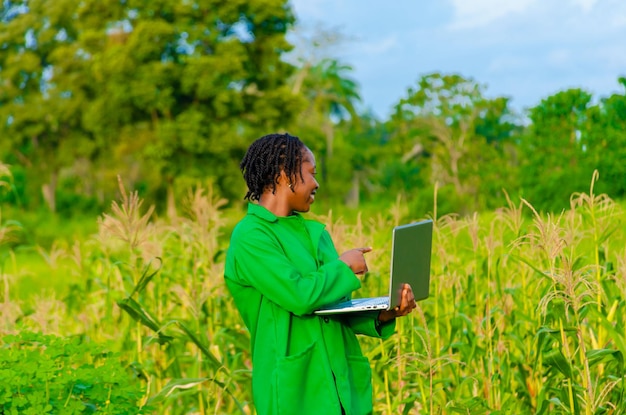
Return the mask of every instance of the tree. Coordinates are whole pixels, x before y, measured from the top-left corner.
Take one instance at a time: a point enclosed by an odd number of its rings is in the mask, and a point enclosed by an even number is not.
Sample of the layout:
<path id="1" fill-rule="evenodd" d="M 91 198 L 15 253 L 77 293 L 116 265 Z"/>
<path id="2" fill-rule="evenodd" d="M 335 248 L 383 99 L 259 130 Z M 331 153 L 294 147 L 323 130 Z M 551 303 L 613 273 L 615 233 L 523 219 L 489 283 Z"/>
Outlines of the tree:
<path id="1" fill-rule="evenodd" d="M 317 62 L 302 62 L 292 81 L 293 93 L 302 95 L 306 100 L 307 104 L 298 117 L 296 127 L 301 134 L 306 135 L 307 141 L 319 157 L 322 184 L 328 185 L 329 167 L 333 162 L 336 130 L 339 123 L 343 121 L 355 120 L 357 116 L 355 106 L 361 99 L 357 83 L 348 74 L 353 70 L 351 66 L 341 63 L 335 59 L 325 58 Z"/>
<path id="2" fill-rule="evenodd" d="M 343 179 L 340 184 L 344 191 L 344 201 L 347 206 L 358 207 L 362 199 L 386 203 L 392 201 L 395 197 L 389 195 L 388 190 L 393 187 L 392 183 L 402 178 L 395 175 L 393 169 L 393 156 L 386 150 L 389 134 L 385 129 L 385 125 L 370 113 L 362 113 L 359 117 L 354 119 L 350 122 L 340 125 L 337 155 L 332 167 L 337 177 L 343 172 Z M 410 183 L 402 181 L 406 187 Z M 346 194 L 345 188 L 350 189 Z"/>
<path id="3" fill-rule="evenodd" d="M 519 128 L 515 122 L 515 117 L 509 108 L 507 98 L 488 99 L 483 96 L 483 87 L 472 80 L 458 75 L 446 75 L 435 73 L 421 77 L 416 88 L 409 88 L 406 97 L 400 100 L 388 124 L 388 128 L 392 133 L 390 144 L 394 148 L 398 158 L 407 164 L 417 163 L 419 172 L 432 187 L 436 184 L 445 190 L 450 186 L 452 195 L 457 201 L 454 210 L 471 210 L 487 205 L 494 193 L 485 198 L 485 189 L 498 192 L 515 184 L 515 174 L 504 177 L 496 173 L 507 166 L 510 172 L 514 160 L 510 159 L 509 145 Z"/>
<path id="4" fill-rule="evenodd" d="M 86 157 L 108 170 L 111 177 L 120 169 L 127 174 L 137 170 L 136 179 L 164 180 L 172 191 L 175 178 L 186 178 L 190 181 L 212 176 L 224 194 L 234 197 L 242 186 L 237 166 L 249 142 L 260 135 L 286 126 L 304 102 L 285 85 L 293 67 L 281 60 L 281 55 L 291 48 L 284 35 L 294 20 L 285 0 L 219 1 L 131 0 L 123 2 L 108 0 L 61 0 L 53 2 L 40 1 L 4 1 L 1 18 L 6 29 L 0 36 L 0 65 L 3 73 L 0 94 L 3 120 L 1 133 L 11 138 L 7 150 L 24 162 L 34 166 L 49 165 L 50 188 L 54 189 L 54 178 L 61 167 L 68 166 L 79 157 Z"/>
<path id="5" fill-rule="evenodd" d="M 570 194 L 588 188 L 593 170 L 588 167 L 584 161 L 587 157 L 583 137 L 585 133 L 592 95 L 580 89 L 569 89 L 557 93 L 541 101 L 539 105 L 530 109 L 529 116 L 531 123 L 520 144 L 521 184 L 524 190 L 524 196 L 537 208 L 549 210 L 559 210 L 568 206 Z"/>
<path id="6" fill-rule="evenodd" d="M 597 192 L 606 193 L 613 198 L 623 198 L 626 194 L 626 135 L 626 93 L 620 94 L 616 93 L 601 100 L 599 104 L 589 108 L 584 132 L 581 138 L 581 144 L 586 155 L 584 159 L 585 171 L 588 172 L 597 169 L 600 174 L 600 179 L 596 187 Z M 617 80 L 626 91 L 626 78 L 622 77 Z"/>
<path id="7" fill-rule="evenodd" d="M 81 110 L 88 99 L 90 79 L 84 71 L 85 62 L 78 53 L 76 43 L 79 31 L 78 22 L 72 15 L 71 1 L 63 0 L 52 3 L 40 1 L 30 2 L 4 1 L 0 17 L 4 29 L 0 33 L 0 134 L 4 137 L 2 150 L 11 152 L 15 161 L 25 165 L 31 172 L 30 177 L 36 186 L 41 186 L 43 195 L 50 209 L 55 210 L 56 204 L 55 191 L 60 169 L 79 157 L 89 157 L 94 151 L 94 138 L 81 127 Z"/>

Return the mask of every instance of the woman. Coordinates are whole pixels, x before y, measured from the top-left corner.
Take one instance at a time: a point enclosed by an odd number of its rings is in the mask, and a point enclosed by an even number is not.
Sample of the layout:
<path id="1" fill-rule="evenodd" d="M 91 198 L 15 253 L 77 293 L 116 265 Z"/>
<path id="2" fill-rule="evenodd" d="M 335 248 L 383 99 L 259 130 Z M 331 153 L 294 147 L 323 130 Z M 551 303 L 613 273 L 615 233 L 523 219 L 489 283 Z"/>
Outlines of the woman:
<path id="1" fill-rule="evenodd" d="M 248 190 L 245 198 L 259 203 L 249 203 L 247 214 L 234 229 L 227 255 L 225 273 L 226 282 L 251 336 L 253 398 L 258 414 L 341 414 L 356 415 L 372 413 L 371 371 L 368 360 L 363 356 L 355 333 L 387 339 L 395 330 L 395 317 L 406 315 L 416 306 L 411 287 L 405 284 L 401 305 L 395 309 L 374 313 L 353 313 L 322 318 L 312 313 L 322 306 L 348 298 L 361 284 L 357 276 L 368 271 L 364 256 L 371 248 L 357 248 L 338 255 L 330 236 L 321 223 L 303 218 L 300 213 L 309 211 L 319 186 L 316 180 L 316 164 L 314 155 L 298 138 L 287 134 L 271 134 L 258 139 L 249 148 L 240 165 Z"/>

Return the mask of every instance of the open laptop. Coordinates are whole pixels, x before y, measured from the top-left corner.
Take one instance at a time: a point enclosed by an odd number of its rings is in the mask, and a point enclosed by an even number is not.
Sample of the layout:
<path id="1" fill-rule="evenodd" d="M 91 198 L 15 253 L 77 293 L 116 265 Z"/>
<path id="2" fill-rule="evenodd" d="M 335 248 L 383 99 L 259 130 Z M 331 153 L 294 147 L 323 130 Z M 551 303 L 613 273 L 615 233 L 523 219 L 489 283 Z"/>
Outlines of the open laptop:
<path id="1" fill-rule="evenodd" d="M 386 310 L 394 308 L 400 304 L 402 287 L 404 283 L 410 284 L 417 301 L 425 299 L 429 296 L 430 270 L 433 225 L 432 220 L 425 220 L 419 222 L 398 226 L 393 229 L 392 244 L 392 251 L 389 290 L 389 294 L 384 297 L 365 298 L 355 299 L 326 306 L 314 312 L 319 315 L 334 314 L 363 311 Z"/>

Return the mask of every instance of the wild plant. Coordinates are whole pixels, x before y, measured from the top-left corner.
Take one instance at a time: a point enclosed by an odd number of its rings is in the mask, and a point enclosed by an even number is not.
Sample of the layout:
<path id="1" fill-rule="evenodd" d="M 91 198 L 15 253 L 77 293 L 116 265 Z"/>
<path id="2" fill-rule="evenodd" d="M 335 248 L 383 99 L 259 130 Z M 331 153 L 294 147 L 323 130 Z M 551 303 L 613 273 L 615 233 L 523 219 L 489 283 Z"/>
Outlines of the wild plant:
<path id="1" fill-rule="evenodd" d="M 14 332 L 15 322 L 22 316 L 22 310 L 17 300 L 12 298 L 11 293 L 11 287 L 19 277 L 19 271 L 15 254 L 10 244 L 17 241 L 21 226 L 19 222 L 13 220 L 3 221 L 1 205 L 0 208 L 0 278 L 2 285 L 2 302 L 0 302 L 0 335 Z M 0 191 L 3 188 L 10 188 L 12 185 L 12 176 L 9 166 L 0 162 Z M 13 270 L 9 273 L 9 266 Z"/>
<path id="2" fill-rule="evenodd" d="M 595 174 L 588 193 L 572 194 L 570 208 L 554 215 L 538 212 L 529 201 L 507 199 L 507 206 L 492 213 L 439 216 L 435 205 L 430 297 L 420 303 L 416 313 L 397 321 L 396 334 L 384 341 L 364 337 L 359 340 L 372 365 L 375 412 L 386 414 L 479 414 L 562 413 L 616 414 L 624 412 L 624 355 L 626 351 L 626 322 L 620 309 L 626 299 L 625 209 L 606 196 L 594 194 Z M 252 413 L 250 338 L 223 283 L 223 262 L 231 226 L 244 214 L 238 207 L 228 208 L 210 186 L 200 186 L 186 194 L 176 214 L 160 219 L 151 207 L 145 207 L 136 192 L 128 192 L 120 181 L 120 197 L 101 218 L 98 236 L 68 245 L 56 244 L 44 254 L 57 261 L 42 261 L 48 275 L 62 275 L 68 280 L 65 293 L 39 293 L 21 304 L 15 295 L 20 273 L 34 273 L 18 253 L 8 250 L 2 261 L 3 296 L 0 312 L 0 331 L 4 334 L 30 328 L 112 345 L 143 389 L 137 408 L 151 407 L 159 414 L 216 413 Z M 389 211 L 367 216 L 361 213 L 339 218 L 332 211 L 315 217 L 326 224 L 339 251 L 366 244 L 375 248 L 367 257 L 370 271 L 364 276 L 359 296 L 377 295 L 386 291 L 392 226 L 425 217 L 411 212 L 400 198 Z M 0 222 L 9 236 L 17 231 L 12 222 Z"/>
<path id="3" fill-rule="evenodd" d="M 134 191 L 128 194 L 120 182 L 121 204 L 113 202 L 111 214 L 102 215 L 99 240 L 107 242 L 107 265 L 114 276 L 123 280 L 125 284 L 108 284 L 111 290 L 115 292 L 116 303 L 133 322 L 124 330 L 122 349 L 133 349 L 132 366 L 148 384 L 148 394 L 143 402 L 161 408 L 158 412 L 170 414 L 186 413 L 190 406 L 203 413 L 209 410 L 243 411 L 249 400 L 250 363 L 248 338 L 230 299 L 225 293 L 223 281 L 223 243 L 220 239 L 221 229 L 225 224 L 221 211 L 225 201 L 214 194 L 210 186 L 206 189 L 200 187 L 189 193 L 182 209 L 183 216 L 173 215 L 169 223 L 152 219 L 153 210 L 141 211 L 142 201 Z"/>
<path id="4" fill-rule="evenodd" d="M 136 402 L 142 395 L 141 386 L 125 371 L 117 353 L 112 353 L 99 344 L 83 341 L 77 337 L 63 337 L 23 331 L 18 335 L 6 335 L 0 342 L 0 413 L 15 414 L 37 414 L 52 413 L 75 414 L 95 413 L 110 414 L 132 414 L 149 413 L 150 408 L 139 409 Z"/>
<path id="5" fill-rule="evenodd" d="M 541 296 L 536 306 L 540 317 L 536 331 L 535 356 L 539 363 L 535 370 L 547 370 L 547 374 L 531 376 L 543 382 L 534 382 L 537 389 L 536 393 L 535 410 L 539 413 L 557 410 L 566 413 L 580 413 L 591 414 L 609 410 L 622 402 L 621 380 L 624 374 L 622 350 L 612 348 L 597 341 L 605 338 L 602 321 L 606 319 L 602 287 L 606 279 L 599 260 L 600 247 L 615 230 L 613 221 L 617 214 L 614 205 L 605 195 L 597 196 L 593 194 L 594 175 L 589 195 L 575 194 L 572 198 L 572 208 L 559 215 L 541 215 L 526 201 L 527 206 L 533 213 L 533 227 L 513 244 L 512 254 L 523 263 L 530 267 L 541 280 L 537 285 Z M 585 222 L 590 218 L 591 224 Z"/>
<path id="6" fill-rule="evenodd" d="M 12 179 L 13 177 L 9 167 L 9 165 L 5 164 L 1 161 L 0 162 L 0 188 L 10 188 L 12 184 Z"/>

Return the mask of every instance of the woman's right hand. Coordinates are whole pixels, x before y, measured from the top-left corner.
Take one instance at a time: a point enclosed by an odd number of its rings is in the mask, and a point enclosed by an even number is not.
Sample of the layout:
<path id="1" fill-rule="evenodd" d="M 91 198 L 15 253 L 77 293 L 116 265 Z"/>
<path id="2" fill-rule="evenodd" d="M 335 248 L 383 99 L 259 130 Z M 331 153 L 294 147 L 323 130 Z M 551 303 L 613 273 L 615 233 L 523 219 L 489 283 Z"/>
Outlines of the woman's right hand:
<path id="1" fill-rule="evenodd" d="M 359 275 L 363 274 L 368 271 L 368 268 L 364 256 L 364 254 L 371 251 L 373 249 L 370 247 L 365 247 L 361 248 L 356 248 L 345 252 L 338 258 L 347 264 L 355 274 Z"/>

